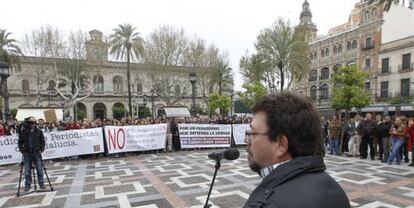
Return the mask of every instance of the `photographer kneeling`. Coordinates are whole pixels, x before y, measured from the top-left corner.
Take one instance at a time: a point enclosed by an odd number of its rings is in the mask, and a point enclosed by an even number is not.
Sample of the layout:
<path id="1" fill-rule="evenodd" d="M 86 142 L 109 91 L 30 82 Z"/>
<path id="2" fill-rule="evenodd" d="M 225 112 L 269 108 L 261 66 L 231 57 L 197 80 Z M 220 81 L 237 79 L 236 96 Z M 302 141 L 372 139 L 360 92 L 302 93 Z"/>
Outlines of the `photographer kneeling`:
<path id="1" fill-rule="evenodd" d="M 36 169 L 39 185 L 41 190 L 45 190 L 44 179 L 42 167 L 43 163 L 42 162 L 42 158 L 41 154 L 45 148 L 45 139 L 42 131 L 36 127 L 36 120 L 33 116 L 25 119 L 24 125 L 20 132 L 18 141 L 19 151 L 23 154 L 24 164 L 25 186 L 24 191 L 26 192 L 30 190 L 32 180 L 31 169 L 32 163 L 34 160 Z"/>

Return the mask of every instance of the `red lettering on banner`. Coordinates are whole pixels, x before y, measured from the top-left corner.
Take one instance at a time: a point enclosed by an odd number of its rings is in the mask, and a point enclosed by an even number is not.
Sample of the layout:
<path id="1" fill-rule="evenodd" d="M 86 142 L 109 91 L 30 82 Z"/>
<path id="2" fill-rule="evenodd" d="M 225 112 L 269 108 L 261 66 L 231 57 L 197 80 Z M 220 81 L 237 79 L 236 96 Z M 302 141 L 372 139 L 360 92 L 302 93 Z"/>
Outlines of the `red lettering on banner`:
<path id="1" fill-rule="evenodd" d="M 118 149 L 123 149 L 125 145 L 126 140 L 125 133 L 124 129 L 122 128 L 118 129 L 118 130 L 114 128 L 113 131 L 113 135 L 109 129 L 108 130 L 108 146 L 110 151 L 112 148 L 112 146 L 115 150 Z M 121 139 L 122 139 L 122 144 L 121 146 L 120 140 Z M 122 138 L 120 137 L 121 136 L 122 136 Z M 119 134 L 123 134 L 121 135 Z"/>
<path id="2" fill-rule="evenodd" d="M 123 149 L 123 148 L 125 144 L 126 139 L 125 137 L 125 133 L 124 128 L 123 130 L 122 128 L 118 130 L 117 135 L 117 144 L 119 149 Z M 120 144 L 119 139 L 120 139 L 119 135 L 122 131 L 123 137 L 123 142 L 121 147 Z"/>

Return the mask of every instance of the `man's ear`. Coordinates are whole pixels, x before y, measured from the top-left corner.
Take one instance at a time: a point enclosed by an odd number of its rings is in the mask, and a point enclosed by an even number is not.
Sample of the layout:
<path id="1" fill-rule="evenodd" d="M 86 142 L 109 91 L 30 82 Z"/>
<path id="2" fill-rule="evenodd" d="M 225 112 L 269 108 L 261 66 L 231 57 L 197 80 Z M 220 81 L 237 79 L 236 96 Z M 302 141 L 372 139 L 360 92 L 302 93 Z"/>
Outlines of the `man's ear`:
<path id="1" fill-rule="evenodd" d="M 285 156 L 288 152 L 289 141 L 288 140 L 286 136 L 284 135 L 279 135 L 276 140 L 276 142 L 278 147 L 276 151 L 277 156 L 280 157 Z"/>

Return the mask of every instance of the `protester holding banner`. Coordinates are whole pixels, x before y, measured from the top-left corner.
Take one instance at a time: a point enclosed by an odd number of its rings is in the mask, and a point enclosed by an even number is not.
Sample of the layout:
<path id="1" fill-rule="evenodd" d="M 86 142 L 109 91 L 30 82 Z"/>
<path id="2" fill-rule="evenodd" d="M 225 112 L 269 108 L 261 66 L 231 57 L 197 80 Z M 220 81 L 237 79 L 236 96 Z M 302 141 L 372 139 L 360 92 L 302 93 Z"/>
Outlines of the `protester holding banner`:
<path id="1" fill-rule="evenodd" d="M 36 119 L 33 117 L 29 117 L 25 124 L 25 125 L 20 133 L 18 143 L 19 150 L 23 155 L 24 160 L 24 164 L 25 186 L 24 191 L 29 191 L 31 186 L 32 178 L 31 172 L 32 162 L 34 162 L 37 174 L 39 185 L 41 190 L 45 189 L 42 165 L 43 165 L 41 153 L 45 150 L 45 139 L 42 131 L 36 127 Z"/>

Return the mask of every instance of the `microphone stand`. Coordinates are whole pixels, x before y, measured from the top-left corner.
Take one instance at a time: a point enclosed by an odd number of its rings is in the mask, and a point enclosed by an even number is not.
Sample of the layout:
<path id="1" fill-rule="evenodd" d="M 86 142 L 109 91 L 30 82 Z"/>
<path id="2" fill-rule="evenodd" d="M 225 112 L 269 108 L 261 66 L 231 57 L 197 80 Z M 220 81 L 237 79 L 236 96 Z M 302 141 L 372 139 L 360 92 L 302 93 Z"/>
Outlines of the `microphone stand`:
<path id="1" fill-rule="evenodd" d="M 214 183 L 217 173 L 221 165 L 221 159 L 220 157 L 217 161 L 216 159 L 215 170 L 211 183 L 207 198 L 205 203 L 204 208 L 210 208 L 212 205 L 208 203 L 211 193 Z"/>

